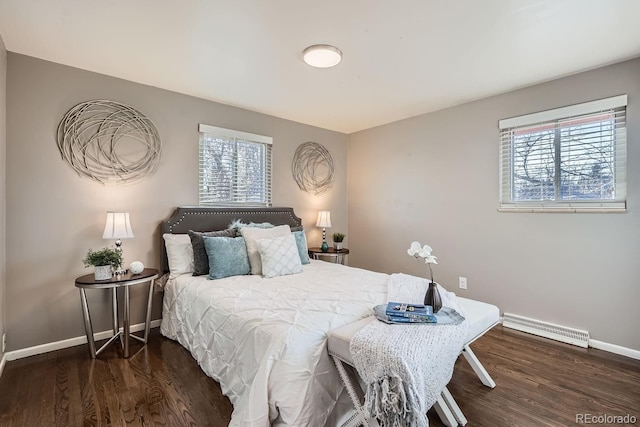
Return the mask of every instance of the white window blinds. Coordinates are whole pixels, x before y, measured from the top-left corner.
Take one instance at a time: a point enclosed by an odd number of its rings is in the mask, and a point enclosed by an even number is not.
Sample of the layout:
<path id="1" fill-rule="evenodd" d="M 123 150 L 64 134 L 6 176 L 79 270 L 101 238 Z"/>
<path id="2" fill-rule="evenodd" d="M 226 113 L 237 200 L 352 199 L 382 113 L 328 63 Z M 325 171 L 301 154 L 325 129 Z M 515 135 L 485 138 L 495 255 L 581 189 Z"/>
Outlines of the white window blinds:
<path id="1" fill-rule="evenodd" d="M 272 138 L 265 136 L 200 124 L 199 129 L 200 134 L 199 155 L 199 205 L 204 206 L 271 206 L 271 160 Z"/>
<path id="2" fill-rule="evenodd" d="M 626 211 L 626 115 L 627 95 L 615 97 L 507 119 L 500 121 L 500 172 L 501 186 L 500 211 L 598 212 L 615 211 Z"/>

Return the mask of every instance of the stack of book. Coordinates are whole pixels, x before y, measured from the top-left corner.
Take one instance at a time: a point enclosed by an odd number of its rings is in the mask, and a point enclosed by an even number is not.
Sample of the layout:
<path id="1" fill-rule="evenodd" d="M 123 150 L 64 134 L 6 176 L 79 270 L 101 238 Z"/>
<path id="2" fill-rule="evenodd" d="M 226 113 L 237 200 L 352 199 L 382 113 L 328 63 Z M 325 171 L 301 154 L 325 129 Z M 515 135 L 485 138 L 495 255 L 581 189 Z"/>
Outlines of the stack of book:
<path id="1" fill-rule="evenodd" d="M 419 304 L 413 304 L 394 302 L 390 302 L 385 305 L 376 306 L 374 310 L 375 314 L 378 319 L 387 323 L 437 323 L 437 318 L 433 314 L 432 307 Z"/>

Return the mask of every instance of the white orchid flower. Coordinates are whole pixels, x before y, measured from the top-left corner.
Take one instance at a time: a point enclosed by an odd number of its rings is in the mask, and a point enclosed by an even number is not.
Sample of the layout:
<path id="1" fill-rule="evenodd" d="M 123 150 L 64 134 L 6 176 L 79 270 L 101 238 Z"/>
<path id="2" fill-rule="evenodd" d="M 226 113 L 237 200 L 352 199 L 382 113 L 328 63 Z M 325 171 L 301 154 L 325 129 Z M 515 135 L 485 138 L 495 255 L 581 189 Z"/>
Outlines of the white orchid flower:
<path id="1" fill-rule="evenodd" d="M 425 263 L 430 264 L 438 264 L 437 261 L 437 257 L 434 256 L 430 254 L 428 254 L 428 255 L 424 257 L 425 261 Z"/>
<path id="2" fill-rule="evenodd" d="M 431 255 L 432 248 L 429 245 L 425 245 L 419 250 L 418 254 L 420 257 L 425 258 Z"/>
<path id="3" fill-rule="evenodd" d="M 431 264 L 437 264 L 437 257 L 431 254 L 432 248 L 428 245 L 421 246 L 419 242 L 415 241 L 411 243 L 410 247 L 407 251 L 408 255 L 418 258 L 424 259 L 425 263 L 429 266 L 429 270 L 431 282 L 433 282 L 433 273 L 432 269 Z"/>
<path id="4" fill-rule="evenodd" d="M 422 248 L 419 242 L 415 241 L 413 242 L 412 242 L 410 247 L 407 251 L 408 255 L 413 256 L 417 256 L 415 255 L 421 256 L 419 254 L 422 249 Z"/>

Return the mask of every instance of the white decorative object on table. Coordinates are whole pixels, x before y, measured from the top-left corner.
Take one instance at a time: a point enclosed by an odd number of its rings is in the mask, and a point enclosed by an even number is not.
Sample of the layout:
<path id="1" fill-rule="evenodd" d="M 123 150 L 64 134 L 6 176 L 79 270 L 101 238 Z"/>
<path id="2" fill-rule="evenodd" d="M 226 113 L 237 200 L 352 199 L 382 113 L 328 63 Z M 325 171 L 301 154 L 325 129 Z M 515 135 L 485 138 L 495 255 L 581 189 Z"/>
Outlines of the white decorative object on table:
<path id="1" fill-rule="evenodd" d="M 142 262 L 138 261 L 135 261 L 131 263 L 129 267 L 129 271 L 133 274 L 141 274 L 144 269 L 144 265 Z"/>

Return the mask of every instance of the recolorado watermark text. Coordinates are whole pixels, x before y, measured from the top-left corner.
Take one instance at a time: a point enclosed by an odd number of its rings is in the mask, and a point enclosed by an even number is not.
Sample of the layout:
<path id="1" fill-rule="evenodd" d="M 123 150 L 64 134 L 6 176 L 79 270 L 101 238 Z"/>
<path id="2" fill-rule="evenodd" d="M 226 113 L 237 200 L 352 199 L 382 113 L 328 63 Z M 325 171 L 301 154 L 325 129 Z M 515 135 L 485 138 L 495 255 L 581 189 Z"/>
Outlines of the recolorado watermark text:
<path id="1" fill-rule="evenodd" d="M 637 420 L 636 416 L 630 414 L 622 415 L 601 414 L 579 413 L 576 416 L 576 423 L 579 424 L 635 424 Z"/>

